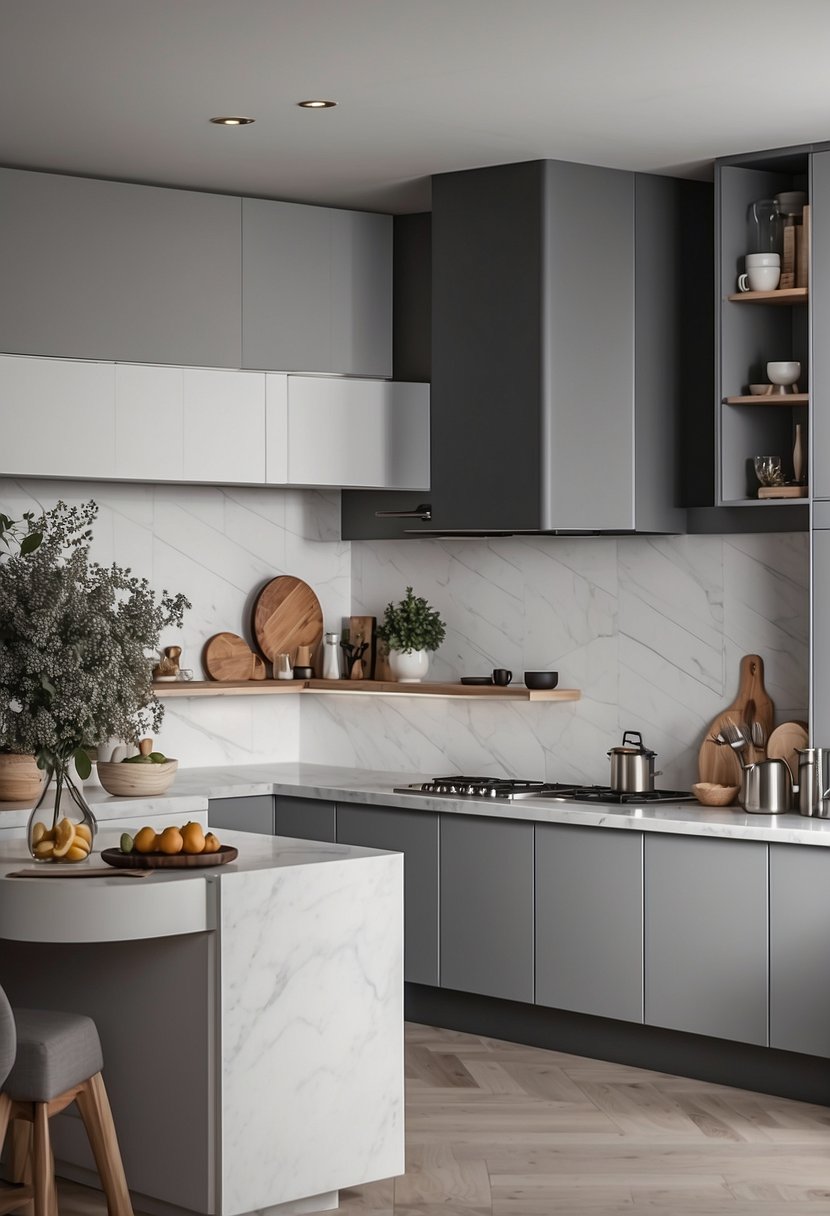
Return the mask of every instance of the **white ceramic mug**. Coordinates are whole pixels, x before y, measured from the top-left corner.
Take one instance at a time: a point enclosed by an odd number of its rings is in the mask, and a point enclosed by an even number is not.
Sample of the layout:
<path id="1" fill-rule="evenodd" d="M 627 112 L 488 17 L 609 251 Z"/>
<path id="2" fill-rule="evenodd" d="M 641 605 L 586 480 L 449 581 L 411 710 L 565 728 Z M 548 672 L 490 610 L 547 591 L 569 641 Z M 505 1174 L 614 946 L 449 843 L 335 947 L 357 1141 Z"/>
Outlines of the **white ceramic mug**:
<path id="1" fill-rule="evenodd" d="M 780 254 L 772 252 L 765 252 L 763 253 L 752 253 L 745 255 L 745 265 L 747 272 L 754 267 L 780 267 Z"/>
<path id="2" fill-rule="evenodd" d="M 741 274 L 738 279 L 738 288 L 740 292 L 755 291 L 773 291 L 779 286 L 781 272 L 778 266 L 758 266 L 749 268 L 747 273 Z"/>

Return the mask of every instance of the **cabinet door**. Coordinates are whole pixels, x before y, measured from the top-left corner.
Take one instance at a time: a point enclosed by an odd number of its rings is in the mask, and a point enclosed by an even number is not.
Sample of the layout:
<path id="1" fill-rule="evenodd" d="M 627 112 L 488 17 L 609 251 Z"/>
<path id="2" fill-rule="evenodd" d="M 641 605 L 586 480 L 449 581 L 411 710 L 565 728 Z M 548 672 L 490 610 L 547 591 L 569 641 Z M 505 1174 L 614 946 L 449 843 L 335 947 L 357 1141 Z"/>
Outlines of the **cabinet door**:
<path id="1" fill-rule="evenodd" d="M 337 838 L 339 842 L 401 852 L 404 856 L 404 907 L 405 957 L 404 976 L 407 981 L 435 986 L 439 983 L 438 942 L 438 816 L 432 813 L 377 806 L 366 807 L 339 803 L 337 807 Z"/>
<path id="2" fill-rule="evenodd" d="M 240 483 L 263 484 L 265 480 L 265 379 L 263 374 L 186 368 L 183 374 L 184 480 L 222 484 Z"/>
<path id="3" fill-rule="evenodd" d="M 391 376 L 392 217 L 246 198 L 242 202 L 243 250 L 243 367 L 382 376 Z"/>
<path id="4" fill-rule="evenodd" d="M 276 796 L 276 835 L 330 842 L 336 841 L 336 803 L 317 799 L 286 796 Z"/>
<path id="5" fill-rule="evenodd" d="M 533 900 L 534 865 L 533 856 L 533 825 L 464 815 L 443 814 L 440 818 L 440 975 L 441 987 L 527 1002 L 534 1000 L 533 943 L 534 923 Z"/>
<path id="6" fill-rule="evenodd" d="M 208 823 L 211 828 L 224 828 L 266 835 L 274 835 L 274 799 L 272 795 L 258 795 L 254 796 L 210 799 L 208 807 Z"/>
<path id="7" fill-rule="evenodd" d="M 116 455 L 115 476 L 121 479 L 176 482 L 183 480 L 184 458 L 183 431 L 183 369 L 163 366 L 117 364 L 115 370 L 115 433 Z"/>
<path id="8" fill-rule="evenodd" d="M 650 1025 L 760 1045 L 767 1045 L 768 952 L 767 845 L 762 843 L 659 835 L 654 833 L 645 837 L 645 1022 Z"/>
<path id="9" fill-rule="evenodd" d="M 822 1057 L 830 1057 L 830 862 L 830 851 L 820 847 L 770 845 L 770 1047 Z"/>
<path id="10" fill-rule="evenodd" d="M 429 486 L 429 386 L 425 384 L 290 376 L 288 382 L 288 478 L 291 485 L 307 485 L 415 489 Z"/>
<path id="11" fill-rule="evenodd" d="M 643 842 L 641 833 L 576 826 L 536 825 L 536 1003 L 566 1010 L 635 1022 L 643 1021 Z"/>
<path id="12" fill-rule="evenodd" d="M 830 503 L 823 502 L 813 504 L 813 522 L 824 526 L 814 528 L 812 533 L 811 622 L 811 670 L 810 674 L 811 692 L 811 736 L 818 745 L 824 745 L 830 737 L 830 629 L 828 613 L 830 609 Z"/>
<path id="13" fill-rule="evenodd" d="M 810 379 L 813 401 L 813 430 L 810 459 L 813 497 L 830 499 L 830 152 L 813 153 L 811 160 L 811 182 L 810 186 L 812 258 L 810 277 L 810 299 L 813 337 L 811 350 L 812 360 Z"/>
<path id="14" fill-rule="evenodd" d="M 14 352 L 106 360 L 239 367 L 241 360 L 241 199 L 226 196 L 8 169 L 0 169 L 0 263 L 3 268 L 3 289 L 0 295 L 0 349 Z"/>
<path id="15" fill-rule="evenodd" d="M 288 376 L 269 372 L 265 377 L 266 391 L 265 454 L 265 479 L 268 484 L 285 485 L 288 481 Z"/>
<path id="16" fill-rule="evenodd" d="M 64 360 L 0 356 L 0 408 L 3 420 L 2 439 L 0 443 L 0 471 L 5 474 L 26 476 L 107 479 L 115 476 L 115 400 L 114 367 L 110 364 Z"/>

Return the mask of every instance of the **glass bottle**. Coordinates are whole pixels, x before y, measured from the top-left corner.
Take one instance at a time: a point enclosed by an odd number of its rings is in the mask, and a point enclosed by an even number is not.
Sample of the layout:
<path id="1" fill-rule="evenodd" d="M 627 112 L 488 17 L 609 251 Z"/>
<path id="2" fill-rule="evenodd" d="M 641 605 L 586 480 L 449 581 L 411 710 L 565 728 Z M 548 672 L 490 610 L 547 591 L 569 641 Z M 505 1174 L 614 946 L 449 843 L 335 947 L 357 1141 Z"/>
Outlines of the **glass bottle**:
<path id="1" fill-rule="evenodd" d="M 337 633 L 331 632 L 325 634 L 323 653 L 323 662 L 322 679 L 335 680 L 340 679 L 339 651 L 339 639 Z"/>
<path id="2" fill-rule="evenodd" d="M 67 863 L 84 861 L 90 853 L 97 830 L 97 822 L 83 794 L 81 786 L 71 775 L 72 759 L 56 760 L 54 766 L 47 770 L 47 777 L 40 796 L 31 813 L 27 827 L 27 842 L 30 854 L 37 861 Z"/>

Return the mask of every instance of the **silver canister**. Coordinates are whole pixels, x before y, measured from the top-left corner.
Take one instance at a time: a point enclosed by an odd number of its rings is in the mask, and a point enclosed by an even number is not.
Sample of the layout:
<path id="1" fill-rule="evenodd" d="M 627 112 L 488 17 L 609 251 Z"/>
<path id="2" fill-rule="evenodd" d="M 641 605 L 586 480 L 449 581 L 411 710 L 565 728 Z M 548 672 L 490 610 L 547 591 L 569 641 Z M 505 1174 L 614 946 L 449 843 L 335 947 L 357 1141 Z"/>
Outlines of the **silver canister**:
<path id="1" fill-rule="evenodd" d="M 793 784 L 791 772 L 786 762 L 782 759 L 774 759 L 742 766 L 742 786 L 739 800 L 745 811 L 758 814 L 776 814 L 787 813 L 793 809 Z"/>
<path id="2" fill-rule="evenodd" d="M 799 761 L 798 768 L 799 778 L 798 801 L 800 814 L 805 816 L 830 818 L 830 748 L 806 748 L 799 750 Z"/>

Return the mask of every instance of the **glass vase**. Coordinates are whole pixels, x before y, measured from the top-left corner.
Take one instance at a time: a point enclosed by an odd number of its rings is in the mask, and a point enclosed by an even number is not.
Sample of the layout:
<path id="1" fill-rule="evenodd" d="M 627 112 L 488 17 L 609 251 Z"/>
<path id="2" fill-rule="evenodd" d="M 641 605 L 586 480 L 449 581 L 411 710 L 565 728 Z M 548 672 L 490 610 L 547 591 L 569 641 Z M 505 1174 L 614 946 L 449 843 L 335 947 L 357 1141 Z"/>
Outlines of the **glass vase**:
<path id="1" fill-rule="evenodd" d="M 47 770 L 46 780 L 39 798 L 31 813 L 27 827 L 27 844 L 32 857 L 41 862 L 75 863 L 84 861 L 90 853 L 97 830 L 97 822 L 84 796 L 79 781 L 71 775 L 72 759 L 58 762 Z"/>

